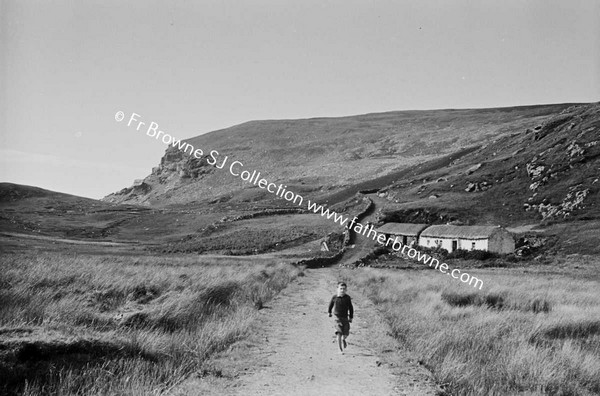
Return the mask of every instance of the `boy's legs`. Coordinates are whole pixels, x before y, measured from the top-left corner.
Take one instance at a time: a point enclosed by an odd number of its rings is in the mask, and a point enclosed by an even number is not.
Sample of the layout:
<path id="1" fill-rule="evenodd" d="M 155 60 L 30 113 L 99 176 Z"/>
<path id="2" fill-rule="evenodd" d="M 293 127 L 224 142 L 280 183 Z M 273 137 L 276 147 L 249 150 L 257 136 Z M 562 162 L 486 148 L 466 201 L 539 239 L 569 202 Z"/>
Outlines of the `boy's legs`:
<path id="1" fill-rule="evenodd" d="M 345 342 L 345 327 L 344 321 L 340 318 L 336 317 L 335 322 L 335 330 L 337 344 L 339 348 L 339 349 L 342 353 L 346 343 Z"/>
<path id="2" fill-rule="evenodd" d="M 345 349 L 347 346 L 346 338 L 350 335 L 349 334 L 350 325 L 348 321 L 345 321 L 343 328 L 343 332 L 342 333 L 343 337 L 342 342 Z"/>

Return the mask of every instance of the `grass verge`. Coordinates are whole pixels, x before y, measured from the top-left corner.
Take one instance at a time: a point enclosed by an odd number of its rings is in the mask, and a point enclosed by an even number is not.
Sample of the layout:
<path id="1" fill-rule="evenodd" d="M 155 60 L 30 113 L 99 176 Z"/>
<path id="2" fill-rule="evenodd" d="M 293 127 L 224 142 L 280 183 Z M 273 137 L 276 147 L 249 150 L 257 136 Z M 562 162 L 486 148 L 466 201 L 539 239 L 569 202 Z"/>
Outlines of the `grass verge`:
<path id="1" fill-rule="evenodd" d="M 163 393 L 200 368 L 207 357 L 246 336 L 259 308 L 302 271 L 294 266 L 256 257 L 244 262 L 239 260 L 211 262 L 209 258 L 195 256 L 181 257 L 147 257 L 93 256 L 45 252 L 41 254 L 19 253 L 3 255 L 0 270 L 0 378 L 3 378 L 0 393 L 34 395 L 61 394 L 82 394 L 86 395 L 113 394 L 143 395 Z"/>
<path id="2" fill-rule="evenodd" d="M 384 314 L 391 327 L 393 336 L 415 355 L 417 359 L 434 373 L 437 380 L 449 394 L 474 395 L 538 394 L 561 395 L 583 395 L 600 394 L 600 309 L 598 305 L 598 281 L 575 279 L 567 274 L 555 275 L 528 273 L 525 277 L 520 270 L 479 270 L 476 276 L 488 280 L 486 290 L 475 292 L 471 289 L 428 271 L 396 271 L 366 268 L 354 270 L 343 270 L 343 277 L 355 287 L 360 287 Z M 594 259 L 589 265 L 598 266 L 598 260 Z"/>

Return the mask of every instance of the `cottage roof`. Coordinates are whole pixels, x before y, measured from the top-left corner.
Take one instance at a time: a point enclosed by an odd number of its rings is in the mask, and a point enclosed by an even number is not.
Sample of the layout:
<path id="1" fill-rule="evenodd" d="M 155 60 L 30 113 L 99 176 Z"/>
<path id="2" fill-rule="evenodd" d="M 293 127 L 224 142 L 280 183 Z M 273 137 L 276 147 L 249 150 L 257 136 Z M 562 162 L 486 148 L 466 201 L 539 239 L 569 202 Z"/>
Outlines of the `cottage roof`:
<path id="1" fill-rule="evenodd" d="M 457 238 L 472 239 L 485 239 L 490 237 L 495 232 L 502 228 L 498 226 L 467 226 L 445 225 L 434 225 L 427 228 L 421 233 L 421 237 Z"/>
<path id="2" fill-rule="evenodd" d="M 378 233 L 408 236 L 417 236 L 424 229 L 428 227 L 428 224 L 397 223 L 387 223 L 380 227 L 376 230 Z"/>

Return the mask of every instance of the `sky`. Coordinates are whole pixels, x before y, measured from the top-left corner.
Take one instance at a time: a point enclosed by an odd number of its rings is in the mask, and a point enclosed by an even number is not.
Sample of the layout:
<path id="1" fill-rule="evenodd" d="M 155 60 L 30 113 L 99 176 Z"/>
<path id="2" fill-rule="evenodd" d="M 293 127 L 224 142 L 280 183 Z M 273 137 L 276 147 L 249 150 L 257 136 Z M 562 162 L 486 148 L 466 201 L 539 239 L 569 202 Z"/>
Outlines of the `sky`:
<path id="1" fill-rule="evenodd" d="M 112 0 L 92 1 L 0 0 L 0 182 L 20 183 L 97 199 L 119 190 L 148 175 L 163 155 L 166 145 L 115 121 L 115 112 L 136 113 L 177 138 L 187 138 L 252 120 L 343 116 L 395 110 L 453 108 L 479 108 L 553 103 L 600 101 L 600 1 L 507 0 L 323 1 L 254 0 L 250 1 Z"/>

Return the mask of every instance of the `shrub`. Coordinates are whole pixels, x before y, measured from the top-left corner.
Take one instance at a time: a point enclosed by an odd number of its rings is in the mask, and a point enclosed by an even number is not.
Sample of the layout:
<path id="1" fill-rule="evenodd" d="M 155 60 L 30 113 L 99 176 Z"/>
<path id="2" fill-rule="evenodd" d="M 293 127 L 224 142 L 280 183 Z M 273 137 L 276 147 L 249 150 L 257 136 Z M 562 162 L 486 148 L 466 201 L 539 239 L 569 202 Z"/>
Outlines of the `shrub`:
<path id="1" fill-rule="evenodd" d="M 487 251 L 481 250 L 470 250 L 458 249 L 448 254 L 447 253 L 446 258 L 468 259 L 479 260 L 486 260 L 492 258 L 496 258 L 500 256 L 495 253 Z"/>

